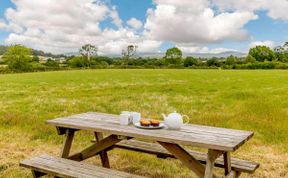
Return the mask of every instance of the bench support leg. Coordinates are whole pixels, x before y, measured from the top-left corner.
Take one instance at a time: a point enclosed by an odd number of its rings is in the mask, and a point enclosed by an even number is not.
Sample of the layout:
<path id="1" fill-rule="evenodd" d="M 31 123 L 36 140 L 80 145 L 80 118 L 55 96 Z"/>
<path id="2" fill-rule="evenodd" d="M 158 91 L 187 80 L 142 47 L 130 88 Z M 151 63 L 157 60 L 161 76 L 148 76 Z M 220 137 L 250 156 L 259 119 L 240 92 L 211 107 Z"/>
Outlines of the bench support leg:
<path id="1" fill-rule="evenodd" d="M 227 175 L 226 174 L 225 178 L 238 178 L 240 176 L 241 172 L 236 171 L 232 171 Z"/>
<path id="2" fill-rule="evenodd" d="M 67 158 L 69 155 L 71 149 L 72 143 L 74 136 L 75 131 L 70 129 L 69 128 L 66 132 L 66 138 L 64 140 L 61 152 L 61 155 L 59 155 L 63 158 Z"/>
<path id="3" fill-rule="evenodd" d="M 43 173 L 33 170 L 31 170 L 32 172 L 33 178 L 39 178 L 47 174 Z"/>
<path id="4" fill-rule="evenodd" d="M 68 159 L 74 160 L 77 161 L 81 161 L 87 159 L 100 153 L 100 152 L 110 148 L 111 147 L 117 143 L 121 141 L 122 140 L 117 138 L 119 137 L 116 135 L 111 135 L 107 137 L 98 142 L 93 144 L 82 151 L 68 157 Z"/>
<path id="5" fill-rule="evenodd" d="M 219 156 L 223 154 L 223 152 L 215 150 L 209 149 L 208 152 L 206 166 L 205 170 L 205 174 L 204 178 L 212 178 L 217 177 L 213 175 L 213 172 L 214 164 L 216 160 Z"/>
<path id="6" fill-rule="evenodd" d="M 110 168 L 110 165 L 108 155 L 106 151 L 102 151 L 101 153 L 100 151 L 100 156 L 102 164 L 103 167 Z M 93 133 L 95 134 L 95 138 L 98 143 L 100 141 L 103 140 L 103 134 L 98 132 Z"/>

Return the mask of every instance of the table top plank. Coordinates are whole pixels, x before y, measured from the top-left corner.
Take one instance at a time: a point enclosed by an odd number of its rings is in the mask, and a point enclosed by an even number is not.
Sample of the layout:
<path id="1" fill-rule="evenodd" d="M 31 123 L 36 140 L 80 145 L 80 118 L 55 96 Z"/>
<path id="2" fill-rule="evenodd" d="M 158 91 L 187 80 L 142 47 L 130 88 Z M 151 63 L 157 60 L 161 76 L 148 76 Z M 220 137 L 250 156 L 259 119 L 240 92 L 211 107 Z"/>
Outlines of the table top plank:
<path id="1" fill-rule="evenodd" d="M 180 144 L 187 145 L 204 148 L 226 151 L 234 151 L 248 140 L 253 136 L 253 132 L 231 129 L 221 128 L 206 126 L 199 125 L 189 124 L 183 127 L 179 130 L 160 129 L 154 130 L 145 130 L 137 128 L 132 125 L 127 126 L 123 126 L 119 124 L 119 116 L 111 114 L 89 112 L 91 113 L 87 113 L 79 114 L 67 117 L 59 118 L 47 121 L 48 124 L 53 125 L 57 127 L 61 127 L 74 129 L 87 130 L 95 132 L 103 132 L 120 135 L 132 137 L 141 138 L 164 142 Z"/>

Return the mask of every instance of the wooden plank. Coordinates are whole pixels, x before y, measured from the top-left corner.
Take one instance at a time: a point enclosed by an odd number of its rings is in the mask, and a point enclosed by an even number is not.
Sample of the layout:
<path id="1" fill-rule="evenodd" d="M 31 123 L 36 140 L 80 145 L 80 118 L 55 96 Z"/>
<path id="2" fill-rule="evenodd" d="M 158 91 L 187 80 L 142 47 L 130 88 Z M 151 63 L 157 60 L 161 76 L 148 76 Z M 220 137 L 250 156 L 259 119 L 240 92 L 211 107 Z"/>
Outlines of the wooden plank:
<path id="1" fill-rule="evenodd" d="M 224 165 L 225 173 L 226 177 L 232 170 L 231 165 L 231 159 L 230 152 L 225 152 L 223 155 L 224 161 Z"/>
<path id="2" fill-rule="evenodd" d="M 197 176 L 202 177 L 204 176 L 204 173 L 205 169 L 203 165 L 196 159 L 192 156 L 186 151 L 183 148 L 176 144 L 161 142 L 157 142 L 161 145 L 172 154 L 177 158 L 186 166 L 194 172 Z"/>
<path id="3" fill-rule="evenodd" d="M 102 151 L 101 153 L 100 151 L 100 156 L 102 164 L 103 167 L 110 168 L 110 165 L 108 155 L 106 151 Z M 96 141 L 98 142 L 102 140 L 103 140 L 103 134 L 98 132 L 96 132 L 94 133 Z"/>
<path id="4" fill-rule="evenodd" d="M 170 157 L 171 158 L 175 158 L 175 156 L 168 152 L 168 151 L 158 144 L 134 140 L 122 140 L 122 141 L 116 144 L 115 145 L 116 148 L 126 149 L 134 151 L 142 152 L 150 154 L 153 154 L 159 157 L 164 158 Z M 250 173 L 250 174 L 255 172 L 255 171 L 259 166 L 259 164 L 254 162 L 239 159 L 235 158 L 231 158 L 231 164 L 232 170 L 240 172 Z M 202 153 L 190 150 L 186 151 L 190 154 L 203 164 L 206 164 L 207 155 L 206 153 Z M 215 162 L 215 166 L 222 168 L 224 168 L 224 159 L 221 155 Z"/>
<path id="5" fill-rule="evenodd" d="M 47 123 L 58 127 L 65 127 L 69 128 L 87 130 L 95 132 L 106 132 L 111 134 L 148 139 L 156 141 L 167 142 L 206 148 L 211 149 L 227 151 L 234 151 L 240 146 L 253 136 L 253 132 L 244 131 L 229 129 L 210 127 L 206 126 L 194 125 L 188 125 L 184 127 L 179 130 L 170 130 L 166 129 L 154 130 L 148 130 L 144 132 L 142 130 L 130 125 L 128 126 L 121 126 L 119 123 L 119 116 L 115 115 L 99 113 L 87 113 L 83 114 L 67 117 L 47 121 Z"/>
<path id="6" fill-rule="evenodd" d="M 74 136 L 75 131 L 72 129 L 67 129 L 66 132 L 66 136 L 63 142 L 61 153 L 60 157 L 61 156 L 63 158 L 67 158 L 69 155 L 71 148 Z"/>
<path id="7" fill-rule="evenodd" d="M 44 173 L 49 174 L 53 176 L 62 177 L 73 177 L 77 178 L 81 177 L 90 178 L 108 178 L 106 177 L 113 178 L 143 178 L 143 176 L 139 176 L 114 170 L 96 166 L 80 162 L 77 162 L 61 158 L 54 157 L 45 155 L 37 157 L 31 159 L 22 161 L 19 165 L 42 173 Z"/>
<path id="8" fill-rule="evenodd" d="M 205 174 L 204 178 L 213 178 L 217 176 L 213 175 L 214 164 L 217 158 L 222 154 L 223 154 L 223 152 L 215 150 L 213 150 L 209 149 L 208 151 L 206 163 Z"/>
<path id="9" fill-rule="evenodd" d="M 111 135 L 107 137 L 98 142 L 93 144 L 82 151 L 73 155 L 68 157 L 68 159 L 79 161 L 81 161 L 89 158 L 98 154 L 102 151 L 111 147 L 115 144 L 121 141 L 121 139 L 118 139 L 117 135 Z"/>

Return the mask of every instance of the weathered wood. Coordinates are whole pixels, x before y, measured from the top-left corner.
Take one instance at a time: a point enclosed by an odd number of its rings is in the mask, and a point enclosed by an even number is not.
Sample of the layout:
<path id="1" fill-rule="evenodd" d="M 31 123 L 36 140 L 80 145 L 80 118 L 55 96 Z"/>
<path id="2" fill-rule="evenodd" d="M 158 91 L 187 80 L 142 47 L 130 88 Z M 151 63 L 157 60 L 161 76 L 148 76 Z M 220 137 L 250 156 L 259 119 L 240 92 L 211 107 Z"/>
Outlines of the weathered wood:
<path id="1" fill-rule="evenodd" d="M 158 130 L 145 130 L 145 132 L 131 125 L 125 126 L 119 124 L 119 116 L 117 115 L 98 113 L 86 113 L 47 121 L 47 123 L 55 126 L 59 128 L 67 128 L 79 130 L 84 130 L 96 132 L 106 132 L 112 135 L 92 145 L 84 150 L 69 157 L 69 159 L 80 161 L 91 157 L 102 152 L 110 149 L 122 139 L 122 137 L 129 138 L 142 138 L 156 141 L 159 143 L 175 157 L 182 161 L 182 163 L 192 170 L 200 177 L 210 178 L 215 176 L 213 173 L 214 163 L 217 163 L 217 157 L 225 152 L 235 151 L 237 149 L 253 136 L 253 132 L 211 127 L 198 125 L 187 125 L 179 130 L 168 130 L 167 128 Z M 209 151 L 207 157 L 206 164 L 206 168 L 196 159 L 180 146 L 180 144 L 193 146 L 195 147 L 208 148 Z M 225 160 L 222 158 L 223 163 L 222 166 L 226 167 L 226 174 L 231 173 L 231 166 L 229 167 L 228 157 L 226 155 Z M 165 157 L 165 154 L 159 153 L 157 157 Z"/>
<path id="2" fill-rule="evenodd" d="M 225 178 L 236 178 L 236 173 L 233 171 L 230 172 L 230 173 L 225 176 Z"/>
<path id="3" fill-rule="evenodd" d="M 102 151 L 111 147 L 115 144 L 121 141 L 121 139 L 118 139 L 117 135 L 111 135 L 107 137 L 98 142 L 93 144 L 82 151 L 73 155 L 68 157 L 68 159 L 74 160 L 77 161 L 81 161 L 89 158 L 95 155 L 100 153 Z"/>
<path id="4" fill-rule="evenodd" d="M 224 164 L 225 174 L 227 177 L 228 173 L 229 175 L 232 169 L 231 166 L 231 159 L 230 152 L 225 152 L 223 155 L 224 160 Z"/>
<path id="5" fill-rule="evenodd" d="M 71 148 L 74 136 L 75 131 L 72 129 L 67 129 L 66 132 L 66 136 L 63 142 L 61 153 L 60 157 L 61 156 L 63 158 L 67 158 L 69 155 Z"/>
<path id="6" fill-rule="evenodd" d="M 210 178 L 215 177 L 217 176 L 213 175 L 214 164 L 217 158 L 222 154 L 223 154 L 223 152 L 215 150 L 213 150 L 209 149 L 208 151 L 206 165 L 205 171 L 205 175 L 204 178 Z"/>
<path id="7" fill-rule="evenodd" d="M 100 156 L 102 164 L 103 167 L 110 168 L 110 165 L 108 155 L 106 151 L 101 151 L 100 154 Z M 103 134 L 101 133 L 96 132 L 94 133 L 96 141 L 98 142 L 102 140 L 103 140 Z"/>
<path id="8" fill-rule="evenodd" d="M 155 155 L 160 158 L 167 158 L 167 157 L 171 158 L 175 158 L 175 156 L 168 152 L 168 151 L 158 144 L 134 140 L 122 140 L 122 141 L 114 145 L 115 148 L 126 149 L 128 150 L 141 152 Z M 259 166 L 259 164 L 254 162 L 239 159 L 235 158 L 231 158 L 231 164 L 232 170 L 239 172 L 243 172 L 251 174 L 255 172 L 255 171 Z M 203 164 L 206 164 L 207 155 L 206 153 L 202 153 L 190 150 L 186 151 Z M 224 159 L 221 155 L 217 160 L 216 158 L 215 165 L 216 167 L 225 168 L 224 165 Z"/>
<path id="9" fill-rule="evenodd" d="M 175 144 L 162 142 L 157 142 L 170 152 L 176 157 L 186 166 L 194 172 L 197 176 L 202 177 L 204 176 L 204 172 L 205 170 L 204 166 L 197 161 L 197 160 L 181 147 L 179 145 Z"/>
<path id="10" fill-rule="evenodd" d="M 233 171 L 235 172 L 235 178 L 236 178 L 240 177 L 241 173 L 242 172 L 237 171 Z"/>
<path id="11" fill-rule="evenodd" d="M 105 168 L 92 165 L 83 163 L 84 162 L 76 162 L 71 160 L 50 156 L 45 155 L 37 157 L 31 159 L 22 161 L 19 165 L 28 168 L 34 171 L 34 172 L 38 172 L 48 174 L 52 176 L 60 177 L 81 178 L 79 177 L 92 178 L 135 178 L 144 178 L 141 176 L 134 175 L 127 173 L 126 173 L 119 171 Z"/>
<path id="12" fill-rule="evenodd" d="M 105 132 L 110 133 L 116 135 L 120 135 L 130 137 L 135 137 L 153 140 L 155 141 L 168 142 L 205 148 L 218 150 L 229 151 L 234 151 L 240 146 L 253 136 L 253 132 L 244 131 L 221 128 L 212 127 L 197 125 L 189 125 L 185 126 L 179 130 L 170 130 L 166 129 L 154 130 L 147 130 L 144 132 L 142 130 L 130 125 L 128 126 L 123 126 L 119 124 L 119 116 L 117 115 L 98 113 L 86 113 L 68 117 L 51 120 L 46 122 L 57 127 L 67 128 L 80 129 L 96 132 Z"/>

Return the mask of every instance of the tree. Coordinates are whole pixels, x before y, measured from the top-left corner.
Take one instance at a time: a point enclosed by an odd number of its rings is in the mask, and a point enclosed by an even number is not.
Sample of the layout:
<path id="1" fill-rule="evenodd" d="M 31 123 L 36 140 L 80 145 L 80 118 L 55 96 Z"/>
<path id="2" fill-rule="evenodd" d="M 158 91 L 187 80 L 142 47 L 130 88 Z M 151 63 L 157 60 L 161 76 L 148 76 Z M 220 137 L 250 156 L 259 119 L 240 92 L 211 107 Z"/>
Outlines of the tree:
<path id="1" fill-rule="evenodd" d="M 274 48 L 274 52 L 277 60 L 283 62 L 287 61 L 286 60 L 285 50 L 284 47 L 280 46 L 278 46 Z"/>
<path id="2" fill-rule="evenodd" d="M 272 61 L 276 59 L 274 52 L 268 47 L 266 46 L 257 46 L 255 47 L 250 49 L 249 51 L 249 55 L 250 55 L 256 59 L 256 61 L 264 62 L 265 61 Z"/>
<path id="3" fill-rule="evenodd" d="M 18 71 L 28 71 L 31 69 L 31 65 L 28 63 L 32 61 L 31 53 L 31 49 L 24 47 L 26 46 L 18 45 L 12 45 L 14 46 L 10 46 L 7 51 L 4 55 L 3 57 L 6 62 L 7 62 L 8 66 L 11 70 Z"/>
<path id="4" fill-rule="evenodd" d="M 137 50 L 138 46 L 134 45 L 128 45 L 126 50 L 122 50 L 122 56 L 127 59 L 129 59 L 134 56 L 136 55 Z"/>
<path id="5" fill-rule="evenodd" d="M 45 65 L 49 67 L 59 68 L 57 67 L 59 67 L 59 63 L 54 60 L 53 61 L 50 57 L 46 62 Z"/>
<path id="6" fill-rule="evenodd" d="M 256 62 L 256 60 L 253 56 L 249 55 L 248 54 L 245 60 L 246 63 L 252 63 Z"/>
<path id="7" fill-rule="evenodd" d="M 220 65 L 218 59 L 216 57 L 212 57 L 214 58 L 208 59 L 206 63 L 207 63 L 207 66 L 214 66 L 219 67 Z"/>
<path id="8" fill-rule="evenodd" d="M 288 42 L 285 42 L 284 46 L 283 44 L 284 48 L 288 49 L 286 48 L 288 48 Z"/>
<path id="9" fill-rule="evenodd" d="M 198 60 L 190 56 L 189 56 L 185 58 L 184 62 L 184 66 L 187 67 L 195 65 L 198 65 Z"/>
<path id="10" fill-rule="evenodd" d="M 88 62 L 90 62 L 90 60 L 91 56 L 96 55 L 97 55 L 98 48 L 96 46 L 89 44 L 85 44 L 87 45 L 82 46 L 79 52 L 80 52 L 80 54 L 87 58 Z"/>
<path id="11" fill-rule="evenodd" d="M 236 64 L 237 58 L 235 56 L 231 55 L 228 57 L 227 58 L 225 62 L 226 65 L 232 65 Z"/>
<path id="12" fill-rule="evenodd" d="M 74 68 L 88 67 L 87 66 L 89 65 L 87 59 L 84 58 L 80 56 L 76 56 L 78 57 L 73 57 L 73 58 L 69 60 L 69 65 Z"/>
<path id="13" fill-rule="evenodd" d="M 181 63 L 182 55 L 182 51 L 178 48 L 174 47 L 169 49 L 166 51 L 165 57 L 164 57 L 167 64 L 177 64 Z"/>
<path id="14" fill-rule="evenodd" d="M 39 62 L 39 57 L 37 56 L 33 56 L 32 58 L 32 62 Z"/>
<path id="15" fill-rule="evenodd" d="M 284 46 L 278 46 L 274 48 L 274 52 L 277 53 L 283 53 L 285 51 Z"/>

